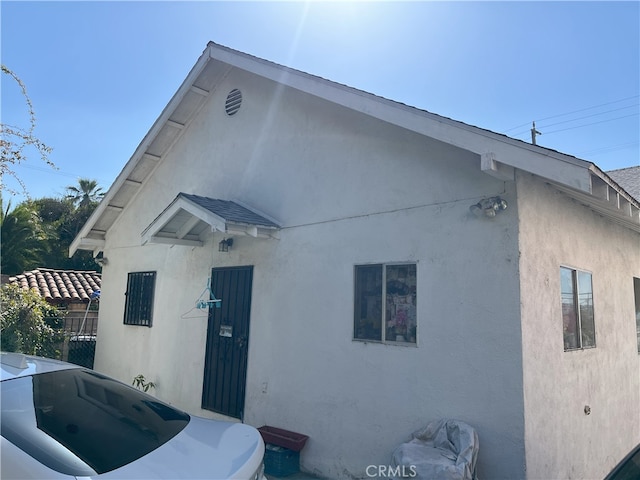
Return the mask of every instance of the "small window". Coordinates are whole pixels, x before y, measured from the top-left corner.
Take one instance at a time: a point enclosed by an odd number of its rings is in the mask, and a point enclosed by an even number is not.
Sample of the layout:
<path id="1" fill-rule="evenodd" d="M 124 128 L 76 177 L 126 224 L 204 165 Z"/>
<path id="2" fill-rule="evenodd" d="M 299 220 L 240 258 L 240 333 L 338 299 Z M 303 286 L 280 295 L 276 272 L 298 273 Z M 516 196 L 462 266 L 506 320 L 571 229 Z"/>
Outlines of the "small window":
<path id="1" fill-rule="evenodd" d="M 564 346 L 565 351 L 588 348 L 596 347 L 592 281 L 592 277 L 590 273 L 561 266 L 561 291 Z"/>
<path id="2" fill-rule="evenodd" d="M 151 327 L 152 323 L 153 305 L 155 285 L 156 272 L 134 272 L 128 274 L 127 290 L 125 294 L 126 298 L 124 320 L 124 324 Z"/>
<path id="3" fill-rule="evenodd" d="M 638 351 L 640 354 L 640 278 L 634 278 L 633 281 L 634 288 L 635 306 L 635 314 L 637 337 L 637 341 Z"/>
<path id="4" fill-rule="evenodd" d="M 417 334 L 416 299 L 416 264 L 376 264 L 355 266 L 354 340 L 371 341 L 390 343 L 416 344 Z"/>

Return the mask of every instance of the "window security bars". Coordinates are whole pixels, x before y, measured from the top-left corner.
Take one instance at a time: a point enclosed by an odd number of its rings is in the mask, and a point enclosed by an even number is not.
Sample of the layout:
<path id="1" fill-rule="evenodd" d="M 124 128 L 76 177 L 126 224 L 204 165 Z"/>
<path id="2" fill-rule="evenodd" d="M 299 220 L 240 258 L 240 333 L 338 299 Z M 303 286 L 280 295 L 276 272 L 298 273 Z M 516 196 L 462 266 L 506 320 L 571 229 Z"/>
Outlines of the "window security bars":
<path id="1" fill-rule="evenodd" d="M 152 322 L 153 306 L 156 272 L 134 272 L 128 274 L 127 290 L 125 294 L 126 298 L 125 305 L 124 324 L 129 325 L 143 326 L 152 327 Z"/>

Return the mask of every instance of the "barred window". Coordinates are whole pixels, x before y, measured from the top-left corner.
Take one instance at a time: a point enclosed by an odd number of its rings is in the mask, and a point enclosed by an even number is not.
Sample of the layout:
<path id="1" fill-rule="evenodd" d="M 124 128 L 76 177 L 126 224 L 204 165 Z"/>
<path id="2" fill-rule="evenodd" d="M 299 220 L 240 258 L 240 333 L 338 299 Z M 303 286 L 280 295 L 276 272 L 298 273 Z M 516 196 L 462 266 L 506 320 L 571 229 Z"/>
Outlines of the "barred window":
<path id="1" fill-rule="evenodd" d="M 126 299 L 125 303 L 124 324 L 151 327 L 152 323 L 153 305 L 155 285 L 156 272 L 133 272 L 128 274 L 127 290 L 125 293 Z"/>

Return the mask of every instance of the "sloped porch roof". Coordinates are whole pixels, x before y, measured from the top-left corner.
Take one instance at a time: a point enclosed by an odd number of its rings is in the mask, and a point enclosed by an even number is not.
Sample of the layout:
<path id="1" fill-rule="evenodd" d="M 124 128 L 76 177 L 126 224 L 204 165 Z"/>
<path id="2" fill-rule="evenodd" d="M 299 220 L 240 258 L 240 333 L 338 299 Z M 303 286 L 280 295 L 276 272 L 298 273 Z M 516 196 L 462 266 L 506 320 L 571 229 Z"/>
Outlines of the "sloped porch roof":
<path id="1" fill-rule="evenodd" d="M 211 232 L 217 231 L 235 235 L 244 235 L 265 238 L 274 236 L 279 228 L 277 224 L 252 210 L 233 201 L 216 199 L 181 192 L 171 203 L 142 233 L 142 244 L 153 243 L 161 243 L 175 245 L 202 246 L 206 240 L 205 236 Z"/>

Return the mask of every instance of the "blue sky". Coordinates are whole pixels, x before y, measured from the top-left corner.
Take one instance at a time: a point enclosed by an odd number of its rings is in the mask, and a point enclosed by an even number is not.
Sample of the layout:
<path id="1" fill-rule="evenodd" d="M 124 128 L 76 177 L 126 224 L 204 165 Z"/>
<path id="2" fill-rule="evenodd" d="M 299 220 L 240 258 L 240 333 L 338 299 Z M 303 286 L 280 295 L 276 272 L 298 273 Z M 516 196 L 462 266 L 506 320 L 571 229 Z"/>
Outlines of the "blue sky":
<path id="1" fill-rule="evenodd" d="M 32 198 L 60 195 L 80 177 L 96 179 L 105 189 L 109 187 L 210 41 L 472 125 L 529 141 L 532 120 L 541 132 L 537 144 L 591 161 L 606 171 L 640 164 L 640 2 L 265 2 L 37 2 L 1 1 L 1 61 L 25 82 L 37 115 L 36 135 L 54 149 L 50 157 L 59 170 L 48 168 L 35 153 L 17 170 Z M 1 109 L 2 123 L 26 126 L 25 105 L 15 84 L 2 74 Z"/>

